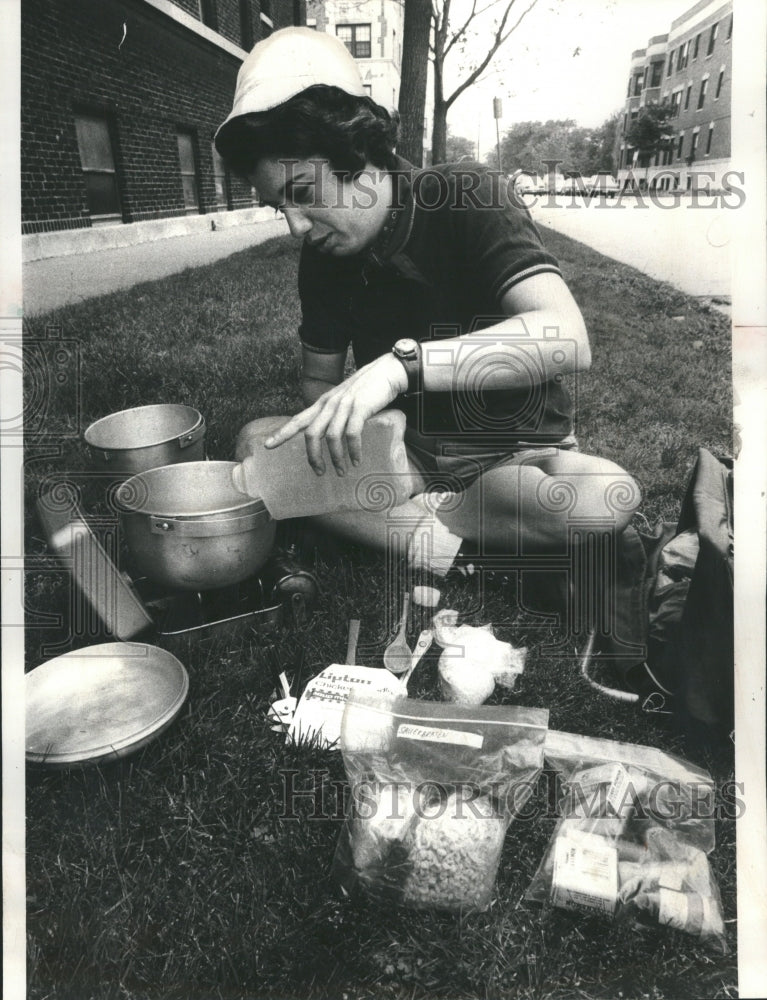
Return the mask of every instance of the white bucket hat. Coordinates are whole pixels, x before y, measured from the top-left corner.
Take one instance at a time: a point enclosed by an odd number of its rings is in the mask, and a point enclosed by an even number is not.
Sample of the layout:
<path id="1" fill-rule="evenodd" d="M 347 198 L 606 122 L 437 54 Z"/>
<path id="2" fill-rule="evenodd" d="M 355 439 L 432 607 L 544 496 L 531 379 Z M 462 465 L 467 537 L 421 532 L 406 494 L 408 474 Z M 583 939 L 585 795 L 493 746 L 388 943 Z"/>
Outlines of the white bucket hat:
<path id="1" fill-rule="evenodd" d="M 344 44 L 334 36 L 305 27 L 292 27 L 279 30 L 255 46 L 243 62 L 238 73 L 232 110 L 218 130 L 217 136 L 232 119 L 249 113 L 268 111 L 308 88 L 317 85 L 334 86 L 354 96 L 366 95 L 356 62 Z"/>

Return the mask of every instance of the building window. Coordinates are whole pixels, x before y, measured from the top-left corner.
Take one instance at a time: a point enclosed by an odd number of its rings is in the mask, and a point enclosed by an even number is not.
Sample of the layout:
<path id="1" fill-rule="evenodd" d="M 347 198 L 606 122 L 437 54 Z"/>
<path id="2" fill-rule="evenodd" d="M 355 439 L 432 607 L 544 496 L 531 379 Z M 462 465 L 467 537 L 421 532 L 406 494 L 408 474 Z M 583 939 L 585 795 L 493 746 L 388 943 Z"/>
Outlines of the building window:
<path id="1" fill-rule="evenodd" d="M 108 118 L 96 115 L 83 114 L 75 116 L 75 124 L 81 164 L 86 192 L 86 202 L 92 222 L 102 222 L 121 221 L 122 217 L 115 162 L 114 150 Z"/>
<path id="2" fill-rule="evenodd" d="M 701 35 L 700 33 L 694 38 L 692 57 L 693 61 L 697 59 L 699 52 L 699 47 Z"/>
<path id="3" fill-rule="evenodd" d="M 727 39 L 725 39 L 729 42 L 731 40 L 733 27 L 733 15 L 731 15 L 728 26 Z"/>
<path id="4" fill-rule="evenodd" d="M 199 14 L 200 19 L 203 24 L 215 31 L 218 29 L 218 21 L 215 0 L 198 0 Z"/>
<path id="5" fill-rule="evenodd" d="M 185 131 L 178 131 L 177 137 L 181 176 L 183 189 L 185 212 L 190 213 L 200 212 L 199 198 L 199 187 L 197 173 L 193 133 Z"/>
<path id="6" fill-rule="evenodd" d="M 337 36 L 346 46 L 355 58 L 371 58 L 371 24 L 343 24 L 336 27 Z"/>
<path id="7" fill-rule="evenodd" d="M 242 48 L 246 51 L 250 51 L 254 44 L 253 25 L 252 25 L 250 0 L 239 0 L 240 39 Z"/>
<path id="8" fill-rule="evenodd" d="M 673 113 L 672 117 L 678 116 L 680 110 L 682 99 L 682 89 L 675 91 L 672 95 L 672 105 Z"/>
<path id="9" fill-rule="evenodd" d="M 673 71 L 674 57 L 674 50 L 672 50 L 669 56 L 667 72 L 667 76 L 671 76 Z"/>
<path id="10" fill-rule="evenodd" d="M 701 82 L 699 95 L 697 105 L 697 111 L 703 108 L 705 100 L 707 89 L 708 79 L 706 76 Z"/>
<path id="11" fill-rule="evenodd" d="M 635 74 L 634 83 L 634 96 L 639 96 L 641 95 L 644 77 L 644 71 Z"/>
<path id="12" fill-rule="evenodd" d="M 677 72 L 687 67 L 688 57 L 689 42 L 685 42 L 685 44 L 678 49 Z"/>
<path id="13" fill-rule="evenodd" d="M 685 94 L 684 105 L 684 111 L 688 110 L 690 101 L 692 88 L 692 84 L 688 84 Z"/>
<path id="14" fill-rule="evenodd" d="M 719 74 L 715 94 L 715 100 L 718 100 L 720 96 L 723 83 L 725 68 L 721 67 Z"/>
<path id="15" fill-rule="evenodd" d="M 650 85 L 651 88 L 655 88 L 660 86 L 662 80 L 663 64 L 662 62 L 654 62 L 652 66 Z"/>
<path id="16" fill-rule="evenodd" d="M 699 135 L 699 131 L 695 130 L 692 135 L 690 148 L 689 159 L 692 160 L 695 158 L 697 151 L 697 146 Z"/>
<path id="17" fill-rule="evenodd" d="M 676 158 L 681 159 L 683 149 L 684 137 L 684 132 L 679 134 L 678 141 Z"/>
<path id="18" fill-rule="evenodd" d="M 716 23 L 711 26 L 707 50 L 707 56 L 711 56 L 714 50 L 718 29 L 718 23 Z"/>
<path id="19" fill-rule="evenodd" d="M 215 192 L 215 205 L 218 210 L 227 210 L 231 208 L 228 171 L 227 171 L 222 158 L 216 149 L 215 144 L 211 143 L 212 153 L 213 173 Z"/>
<path id="20" fill-rule="evenodd" d="M 705 155 L 707 156 L 711 153 L 712 142 L 714 127 L 714 123 L 710 123 L 709 125 L 706 146 Z"/>

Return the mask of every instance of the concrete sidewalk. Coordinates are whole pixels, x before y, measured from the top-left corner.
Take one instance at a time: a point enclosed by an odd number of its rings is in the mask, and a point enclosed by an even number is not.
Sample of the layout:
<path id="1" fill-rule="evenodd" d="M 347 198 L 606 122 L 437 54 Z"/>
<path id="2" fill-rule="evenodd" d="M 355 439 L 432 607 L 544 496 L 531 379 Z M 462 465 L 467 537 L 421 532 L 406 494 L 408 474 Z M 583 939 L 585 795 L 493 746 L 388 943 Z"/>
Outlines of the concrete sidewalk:
<path id="1" fill-rule="evenodd" d="M 289 231 L 283 218 L 278 218 L 196 234 L 171 237 L 150 242 L 81 254 L 73 254 L 24 262 L 22 268 L 24 314 L 30 316 L 134 286 L 142 282 L 155 280 L 218 260 L 274 237 L 286 235 Z"/>

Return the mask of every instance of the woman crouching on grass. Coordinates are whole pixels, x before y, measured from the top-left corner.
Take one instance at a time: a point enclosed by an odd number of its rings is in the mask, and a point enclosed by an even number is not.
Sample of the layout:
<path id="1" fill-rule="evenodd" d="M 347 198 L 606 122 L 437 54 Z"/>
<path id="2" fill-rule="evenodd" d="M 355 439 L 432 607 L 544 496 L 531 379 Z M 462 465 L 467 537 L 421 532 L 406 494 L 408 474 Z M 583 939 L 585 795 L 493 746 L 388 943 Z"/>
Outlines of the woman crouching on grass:
<path id="1" fill-rule="evenodd" d="M 401 536 L 411 566 L 440 576 L 467 563 L 539 567 L 555 556 L 559 572 L 587 525 L 607 540 L 612 563 L 617 559 L 615 542 L 627 526 L 641 496 L 633 479 L 612 461 L 580 453 L 573 435 L 572 403 L 562 380 L 590 368 L 590 345 L 581 313 L 528 214 L 498 179 L 478 164 L 444 165 L 420 171 L 395 154 L 396 122 L 367 96 L 353 58 L 336 38 L 310 29 L 288 27 L 256 45 L 241 67 L 232 112 L 217 133 L 216 145 L 228 168 L 255 186 L 263 202 L 280 210 L 302 247 L 298 280 L 304 409 L 265 440 L 274 449 L 299 433 L 304 435 L 308 461 L 317 475 L 344 475 L 350 463 L 359 463 L 363 422 L 386 408 L 396 407 L 406 414 L 405 443 L 413 481 L 412 498 L 392 512 L 363 511 L 318 517 L 324 527 L 351 541 L 384 548 L 391 518 L 411 527 Z M 262 442 L 271 419 L 247 423 L 237 440 L 238 460 Z M 349 344 L 356 364 L 355 373 L 343 378 Z M 324 467 L 323 442 L 327 445 L 333 468 Z M 602 621 L 600 632 L 615 624 Z"/>

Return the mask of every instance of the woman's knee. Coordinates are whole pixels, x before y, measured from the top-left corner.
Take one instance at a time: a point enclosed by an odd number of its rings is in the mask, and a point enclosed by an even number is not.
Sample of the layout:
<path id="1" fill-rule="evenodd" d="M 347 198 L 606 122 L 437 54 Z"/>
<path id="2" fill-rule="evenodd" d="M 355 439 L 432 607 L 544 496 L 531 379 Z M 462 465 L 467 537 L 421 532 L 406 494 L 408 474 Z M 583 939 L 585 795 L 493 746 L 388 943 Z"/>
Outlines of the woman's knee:
<path id="1" fill-rule="evenodd" d="M 560 453 L 557 460 L 545 469 L 546 477 L 539 483 L 538 492 L 544 503 L 550 502 L 562 509 L 566 516 L 582 519 L 594 519 L 608 523 L 618 531 L 624 530 L 641 503 L 641 490 L 636 480 L 616 463 L 608 459 L 576 453 Z"/>

